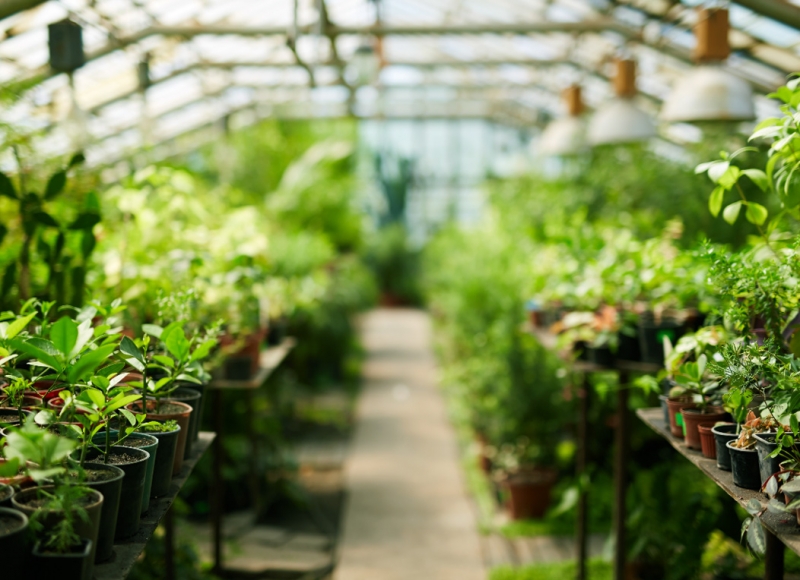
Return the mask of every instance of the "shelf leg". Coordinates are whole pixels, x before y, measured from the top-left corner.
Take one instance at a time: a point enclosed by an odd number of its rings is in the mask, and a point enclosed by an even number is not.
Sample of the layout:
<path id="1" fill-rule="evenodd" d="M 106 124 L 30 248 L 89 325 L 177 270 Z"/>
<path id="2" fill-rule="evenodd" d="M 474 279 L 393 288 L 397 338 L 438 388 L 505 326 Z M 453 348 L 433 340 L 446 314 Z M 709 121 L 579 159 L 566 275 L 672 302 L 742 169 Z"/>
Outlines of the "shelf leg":
<path id="1" fill-rule="evenodd" d="M 614 497 L 613 520 L 615 539 L 613 564 L 614 580 L 626 580 L 626 515 L 627 467 L 629 447 L 629 430 L 630 426 L 628 404 L 628 387 L 629 377 L 627 372 L 619 372 L 619 387 L 617 401 L 617 426 L 615 434 L 615 442 L 616 452 L 614 462 Z"/>
<path id="2" fill-rule="evenodd" d="M 223 564 L 222 540 L 223 498 L 222 465 L 224 458 L 223 433 L 223 399 L 221 390 L 215 388 L 212 392 L 213 419 L 216 435 L 213 445 L 213 455 L 211 497 L 210 497 L 213 544 L 213 554 L 214 564 L 213 571 L 218 574 L 222 574 Z"/>
<path id="3" fill-rule="evenodd" d="M 174 525 L 173 510 L 171 506 L 167 511 L 164 517 L 164 524 L 165 534 L 164 538 L 165 548 L 165 576 L 166 580 L 175 580 L 174 551 L 175 547 L 174 534 Z"/>
<path id="4" fill-rule="evenodd" d="M 591 387 L 587 373 L 581 375 L 581 386 L 578 392 L 578 409 L 579 413 L 577 439 L 578 437 L 578 446 L 576 460 L 576 471 L 578 479 L 580 485 L 587 470 L 587 464 L 589 429 L 589 399 Z M 577 510 L 576 540 L 577 548 L 577 580 L 586 580 L 587 541 L 588 531 L 588 489 L 582 488 L 578 499 Z"/>
<path id="5" fill-rule="evenodd" d="M 768 530 L 765 529 L 766 540 L 765 563 L 765 580 L 783 580 L 784 576 L 784 544 L 773 534 Z"/>
<path id="6" fill-rule="evenodd" d="M 257 440 L 255 432 L 254 417 L 253 407 L 254 407 L 254 390 L 247 390 L 245 393 L 245 427 L 250 449 L 249 473 L 248 474 L 250 493 L 252 500 L 253 510 L 257 518 L 260 513 L 260 505 L 257 464 L 258 460 Z"/>

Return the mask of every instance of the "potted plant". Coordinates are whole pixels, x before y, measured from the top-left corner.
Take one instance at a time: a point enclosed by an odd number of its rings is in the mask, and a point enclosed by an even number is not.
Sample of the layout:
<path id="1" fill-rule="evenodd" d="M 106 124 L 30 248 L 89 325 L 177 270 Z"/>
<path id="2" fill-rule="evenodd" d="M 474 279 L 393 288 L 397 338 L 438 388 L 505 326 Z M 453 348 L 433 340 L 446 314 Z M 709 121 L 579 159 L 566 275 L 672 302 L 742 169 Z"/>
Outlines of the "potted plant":
<path id="1" fill-rule="evenodd" d="M 507 506 L 510 516 L 513 520 L 536 518 L 542 518 L 551 504 L 552 490 L 557 480 L 557 469 L 541 466 L 537 461 L 538 450 L 527 438 L 522 437 L 514 444 L 504 444 L 498 450 L 493 459 L 496 472 L 496 478 L 508 494 Z"/>
<path id="2" fill-rule="evenodd" d="M 696 362 L 685 362 L 678 367 L 673 376 L 676 385 L 670 390 L 670 399 L 679 400 L 690 396 L 694 407 L 681 407 L 681 413 L 685 430 L 685 441 L 688 448 L 695 449 L 701 449 L 700 433 L 697 426 L 702 422 L 709 422 L 714 423 L 724 420 L 727 415 L 722 408 L 714 403 L 721 403 L 720 396 L 722 389 L 720 378 L 707 373 L 707 356 L 701 353 Z"/>
<path id="3" fill-rule="evenodd" d="M 167 420 L 162 422 L 156 421 L 150 421 L 139 426 L 137 432 L 144 433 L 158 439 L 158 449 L 153 466 L 153 473 L 150 496 L 154 498 L 161 497 L 169 492 L 172 476 L 179 435 L 181 429 L 176 420 Z"/>
<path id="4" fill-rule="evenodd" d="M 31 571 L 26 567 L 27 557 L 30 552 L 30 548 L 27 536 L 29 522 L 27 516 L 23 513 L 7 507 L 0 507 L 0 554 L 2 554 L 2 568 L 4 576 L 11 578 L 22 578 Z"/>

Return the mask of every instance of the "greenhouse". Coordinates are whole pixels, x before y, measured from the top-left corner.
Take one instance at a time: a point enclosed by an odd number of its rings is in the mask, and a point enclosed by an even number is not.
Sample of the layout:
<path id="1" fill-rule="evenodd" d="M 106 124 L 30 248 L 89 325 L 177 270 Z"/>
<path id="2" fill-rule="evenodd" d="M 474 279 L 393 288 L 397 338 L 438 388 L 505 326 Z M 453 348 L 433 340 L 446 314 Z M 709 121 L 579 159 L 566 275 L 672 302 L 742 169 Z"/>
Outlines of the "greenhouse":
<path id="1" fill-rule="evenodd" d="M 0 580 L 222 580 L 709 580 L 800 579 L 800 0 L 0 0 Z"/>

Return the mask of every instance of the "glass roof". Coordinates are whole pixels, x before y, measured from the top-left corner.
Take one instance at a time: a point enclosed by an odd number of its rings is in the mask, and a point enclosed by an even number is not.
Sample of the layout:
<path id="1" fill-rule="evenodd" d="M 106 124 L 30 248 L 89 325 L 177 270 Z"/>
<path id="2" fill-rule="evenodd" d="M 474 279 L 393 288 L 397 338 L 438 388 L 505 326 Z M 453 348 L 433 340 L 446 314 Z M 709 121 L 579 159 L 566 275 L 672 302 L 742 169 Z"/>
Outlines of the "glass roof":
<path id="1" fill-rule="evenodd" d="M 192 132 L 210 139 L 222 119 L 248 123 L 266 116 L 306 118 L 349 115 L 390 118 L 482 118 L 512 125 L 534 126 L 561 114 L 560 91 L 572 82 L 581 82 L 588 107 L 596 107 L 613 94 L 609 81 L 614 57 L 627 53 L 638 60 L 640 105 L 654 114 L 676 80 L 690 69 L 697 0 L 282 0 L 16 0 L 0 3 L 0 86 L 16 88 L 23 96 L 0 113 L 0 119 L 24 132 L 36 133 L 38 150 L 51 154 L 65 153 L 74 142 L 86 139 L 89 162 L 108 165 L 148 146 L 172 141 Z M 787 74 L 800 70 L 800 0 L 742 0 L 729 4 L 732 54 L 725 66 L 753 84 L 759 116 L 768 116 L 775 106 L 763 96 L 784 82 Z M 68 18 L 82 25 L 86 63 L 70 78 L 52 71 L 48 64 L 47 25 Z M 347 65 L 362 42 L 377 37 L 383 65 L 376 85 L 360 87 L 347 83 Z M 139 65 L 148 60 L 150 86 L 140 87 Z"/>

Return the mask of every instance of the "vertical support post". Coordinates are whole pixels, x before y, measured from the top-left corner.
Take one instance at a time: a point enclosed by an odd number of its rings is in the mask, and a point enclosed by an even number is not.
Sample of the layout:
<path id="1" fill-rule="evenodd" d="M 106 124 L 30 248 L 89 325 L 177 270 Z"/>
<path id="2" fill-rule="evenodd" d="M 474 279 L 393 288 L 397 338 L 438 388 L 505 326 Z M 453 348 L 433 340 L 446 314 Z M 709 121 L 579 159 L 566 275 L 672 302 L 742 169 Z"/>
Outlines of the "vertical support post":
<path id="1" fill-rule="evenodd" d="M 164 538 L 165 546 L 165 576 L 166 580 L 175 580 L 174 551 L 175 546 L 174 535 L 174 526 L 173 509 L 172 505 L 167 511 L 164 517 L 164 524 L 165 534 Z"/>
<path id="2" fill-rule="evenodd" d="M 784 576 L 784 556 L 785 546 L 777 537 L 768 530 L 765 529 L 766 540 L 765 563 L 765 580 L 783 580 Z"/>
<path id="3" fill-rule="evenodd" d="M 617 401 L 617 423 L 615 435 L 615 444 L 616 452 L 614 462 L 614 501 L 613 520 L 615 539 L 613 564 L 614 580 L 625 580 L 626 574 L 626 532 L 625 528 L 627 513 L 626 507 L 627 473 L 629 438 L 628 386 L 629 376 L 627 371 L 619 371 L 619 387 Z"/>
<path id="4" fill-rule="evenodd" d="M 576 472 L 579 484 L 582 485 L 588 462 L 589 421 L 588 416 L 589 410 L 590 382 L 587 373 L 581 373 L 581 385 L 577 392 L 578 398 L 578 428 L 577 432 L 578 444 L 576 463 Z M 577 580 L 586 580 L 587 541 L 588 531 L 588 489 L 581 487 L 577 508 L 576 540 L 577 548 Z"/>
<path id="5" fill-rule="evenodd" d="M 248 439 L 250 450 L 249 473 L 248 473 L 250 492 L 256 517 L 260 514 L 260 498 L 258 480 L 258 469 L 257 440 L 255 432 L 253 407 L 254 407 L 254 389 L 247 389 L 245 392 L 245 421 L 246 435 Z"/>
<path id="6" fill-rule="evenodd" d="M 221 574 L 223 567 L 222 540 L 223 494 L 222 467 L 224 459 L 223 432 L 223 416 L 222 391 L 214 388 L 212 399 L 214 428 L 216 435 L 213 445 L 213 455 L 211 497 L 211 511 L 214 565 L 213 570 L 216 574 Z"/>

